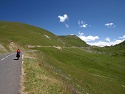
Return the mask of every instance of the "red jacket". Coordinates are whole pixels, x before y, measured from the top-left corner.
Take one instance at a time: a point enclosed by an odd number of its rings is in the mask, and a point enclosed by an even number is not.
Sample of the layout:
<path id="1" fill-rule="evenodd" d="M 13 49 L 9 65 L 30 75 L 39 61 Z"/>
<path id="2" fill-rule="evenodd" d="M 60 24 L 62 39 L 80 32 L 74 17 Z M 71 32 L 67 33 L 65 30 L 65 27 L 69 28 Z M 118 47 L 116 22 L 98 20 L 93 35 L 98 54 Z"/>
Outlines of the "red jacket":
<path id="1" fill-rule="evenodd" d="M 20 50 L 18 48 L 17 53 L 20 53 Z"/>

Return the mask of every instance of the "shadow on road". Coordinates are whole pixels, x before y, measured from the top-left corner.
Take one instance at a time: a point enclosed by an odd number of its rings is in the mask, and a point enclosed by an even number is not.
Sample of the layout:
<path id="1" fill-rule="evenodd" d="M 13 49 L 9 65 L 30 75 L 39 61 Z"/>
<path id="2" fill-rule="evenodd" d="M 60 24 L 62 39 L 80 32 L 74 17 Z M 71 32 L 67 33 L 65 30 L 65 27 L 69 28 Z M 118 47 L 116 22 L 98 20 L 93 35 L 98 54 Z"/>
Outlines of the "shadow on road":
<path id="1" fill-rule="evenodd" d="M 13 59 L 16 60 L 20 60 L 18 59 Z"/>

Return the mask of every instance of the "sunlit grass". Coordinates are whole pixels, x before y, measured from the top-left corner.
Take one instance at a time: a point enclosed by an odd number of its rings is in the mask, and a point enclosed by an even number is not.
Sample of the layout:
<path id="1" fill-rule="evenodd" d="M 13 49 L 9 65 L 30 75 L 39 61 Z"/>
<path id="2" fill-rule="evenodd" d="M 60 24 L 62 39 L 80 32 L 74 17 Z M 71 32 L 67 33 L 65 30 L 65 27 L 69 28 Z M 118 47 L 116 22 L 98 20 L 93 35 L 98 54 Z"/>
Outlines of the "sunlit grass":
<path id="1" fill-rule="evenodd" d="M 0 42 L 1 46 L 0 53 L 4 53 L 9 51 L 13 51 L 10 49 L 12 46 L 12 49 L 17 50 L 17 48 L 21 48 L 21 52 L 23 50 L 31 50 L 27 47 L 31 46 L 36 50 L 40 50 L 37 52 L 30 52 L 24 53 L 23 64 L 24 73 L 23 76 L 23 93 L 26 94 L 73 94 L 124 94 L 125 92 L 125 41 L 122 43 L 118 45 L 110 47 L 102 47 L 104 48 L 96 47 L 91 47 L 77 37 L 75 36 L 59 36 L 59 37 L 44 29 L 29 25 L 20 23 L 10 22 L 0 22 Z M 56 49 L 58 45 L 60 49 Z M 38 46 L 40 48 L 34 48 Z M 10 46 L 11 42 L 13 45 Z"/>
<path id="2" fill-rule="evenodd" d="M 67 49 L 67 48 L 61 50 L 54 48 L 37 48 L 45 54 L 44 58 L 46 62 L 55 67 L 54 69 L 55 69 L 62 78 L 64 80 L 69 84 L 78 92 L 84 93 L 87 94 L 87 93 L 92 94 L 123 94 L 125 91 L 124 86 L 125 80 L 125 58 L 121 56 L 119 57 L 114 57 L 110 55 L 106 54 L 92 53 L 84 51 L 84 49 L 78 48 L 71 48 Z"/>
<path id="3" fill-rule="evenodd" d="M 31 53 L 26 54 L 28 55 L 24 55 L 23 68 L 24 68 L 23 83 L 24 88 L 23 91 L 24 94 L 28 93 L 29 94 L 69 94 L 67 93 L 71 94 L 70 91 L 69 89 L 68 91 L 68 87 L 61 81 L 54 76 L 54 75 L 56 75 L 51 72 L 50 74 L 50 70 L 49 67 L 45 67 L 45 64 L 44 66 L 42 59 L 40 62 L 39 58 L 39 56 L 38 58 L 35 54 Z"/>

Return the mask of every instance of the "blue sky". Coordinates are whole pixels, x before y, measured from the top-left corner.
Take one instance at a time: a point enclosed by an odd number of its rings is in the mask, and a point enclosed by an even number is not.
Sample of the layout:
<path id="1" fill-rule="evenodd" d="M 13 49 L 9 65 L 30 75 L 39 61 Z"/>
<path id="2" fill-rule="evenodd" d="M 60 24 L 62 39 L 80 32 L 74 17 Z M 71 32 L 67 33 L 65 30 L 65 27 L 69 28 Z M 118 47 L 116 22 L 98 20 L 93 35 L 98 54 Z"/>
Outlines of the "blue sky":
<path id="1" fill-rule="evenodd" d="M 37 26 L 44 29 L 48 30 L 56 35 L 67 35 L 72 34 L 76 35 L 86 42 L 87 43 L 91 45 L 104 46 L 109 46 L 117 44 L 125 40 L 125 0 L 0 0 L 0 20 L 3 21 L 21 22 L 24 23 Z"/>

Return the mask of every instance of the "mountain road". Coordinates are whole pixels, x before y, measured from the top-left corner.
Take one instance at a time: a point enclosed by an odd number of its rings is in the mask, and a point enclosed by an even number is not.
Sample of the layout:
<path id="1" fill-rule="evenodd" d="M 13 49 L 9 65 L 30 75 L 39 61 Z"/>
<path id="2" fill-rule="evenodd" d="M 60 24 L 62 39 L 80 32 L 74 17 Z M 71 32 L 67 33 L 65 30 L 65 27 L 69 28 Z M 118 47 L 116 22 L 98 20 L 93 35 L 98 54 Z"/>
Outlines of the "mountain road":
<path id="1" fill-rule="evenodd" d="M 10 53 L 2 54 L 0 56 L 0 94 L 21 94 L 21 87 L 20 82 L 21 84 L 21 75 L 22 59 L 22 54 L 19 60 L 16 59 L 16 53 L 12 52 L 14 53 Z"/>

